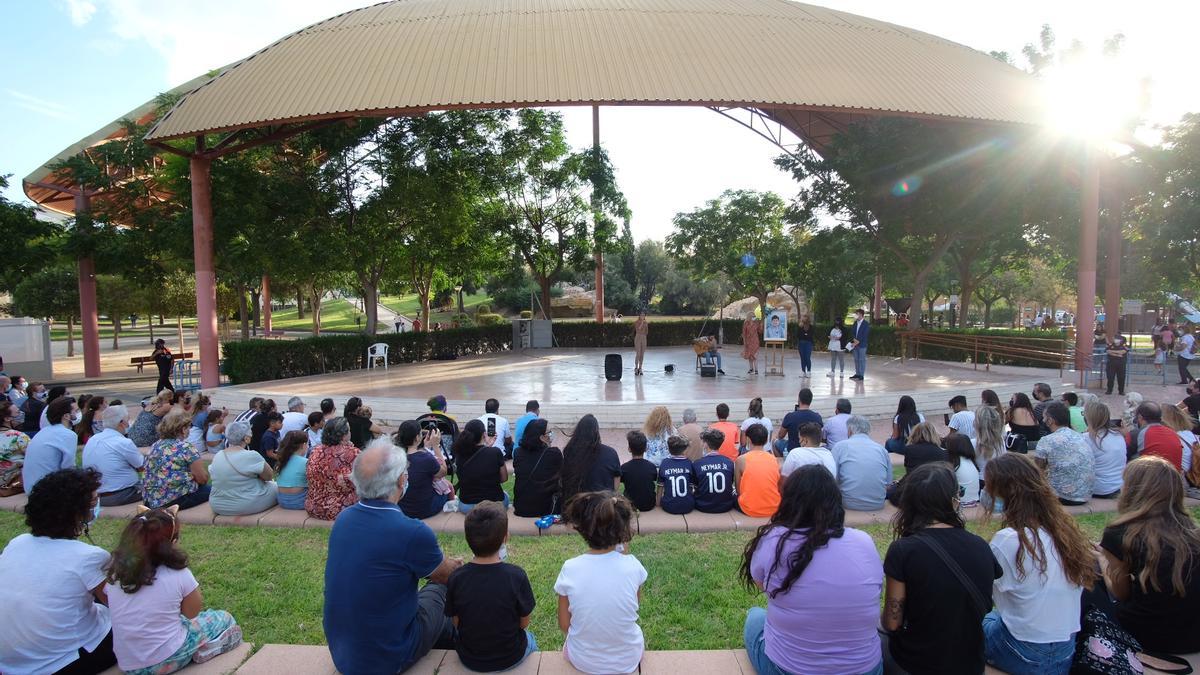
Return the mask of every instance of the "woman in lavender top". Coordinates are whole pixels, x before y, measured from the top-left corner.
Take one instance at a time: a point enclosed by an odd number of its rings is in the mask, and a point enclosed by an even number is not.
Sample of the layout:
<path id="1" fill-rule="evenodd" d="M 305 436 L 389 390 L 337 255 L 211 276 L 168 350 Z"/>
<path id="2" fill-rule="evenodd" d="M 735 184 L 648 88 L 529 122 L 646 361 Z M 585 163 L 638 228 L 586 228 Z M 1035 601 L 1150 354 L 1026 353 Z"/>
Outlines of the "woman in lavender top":
<path id="1" fill-rule="evenodd" d="M 792 472 L 784 486 L 780 506 L 769 522 L 761 527 L 745 549 L 740 575 L 749 588 L 767 593 L 767 608 L 751 607 L 745 621 L 744 638 L 749 658 L 759 675 L 794 673 L 824 673 L 832 675 L 883 674 L 880 640 L 877 631 L 883 564 L 869 534 L 844 526 L 844 509 L 837 481 L 823 465 L 809 465 Z"/>

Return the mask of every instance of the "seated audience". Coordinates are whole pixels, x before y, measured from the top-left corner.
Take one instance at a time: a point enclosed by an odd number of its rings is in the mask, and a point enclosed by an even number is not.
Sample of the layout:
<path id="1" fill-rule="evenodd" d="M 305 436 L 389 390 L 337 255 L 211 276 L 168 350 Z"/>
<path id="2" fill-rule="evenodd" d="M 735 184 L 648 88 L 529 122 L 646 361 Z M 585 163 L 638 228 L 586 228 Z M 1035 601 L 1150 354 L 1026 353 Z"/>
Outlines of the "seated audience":
<path id="1" fill-rule="evenodd" d="M 249 449 L 262 454 L 261 443 L 264 435 L 270 425 L 269 416 L 273 413 L 277 413 L 277 406 L 273 399 L 262 399 L 259 404 L 259 413 L 250 419 L 249 423 L 251 426 L 251 441 L 247 446 Z M 264 454 L 264 459 L 271 459 Z"/>
<path id="2" fill-rule="evenodd" d="M 0 671 L 7 673 L 99 673 L 116 664 L 109 608 L 103 603 L 105 570 L 111 556 L 104 549 L 78 540 L 100 510 L 97 494 L 102 479 L 94 470 L 70 468 L 49 472 L 31 487 L 23 515 L 30 532 L 15 536 L 0 553 L 0 575 L 5 587 L 3 609 L 0 613 Z"/>
<path id="3" fill-rule="evenodd" d="M 49 392 L 43 383 L 37 382 L 28 387 L 28 398 L 19 405 L 19 416 L 21 420 L 19 429 L 32 438 L 40 429 L 40 421 L 48 401 Z"/>
<path id="4" fill-rule="evenodd" d="M 755 424 L 748 428 L 744 433 L 749 444 L 747 452 L 739 457 L 735 464 L 735 481 L 737 488 L 739 509 L 745 514 L 752 517 L 770 517 L 775 514 L 780 502 L 780 487 L 781 481 L 780 466 L 776 458 L 765 447 L 769 437 L 767 429 L 763 425 Z"/>
<path id="5" fill-rule="evenodd" d="M 835 414 L 824 421 L 823 430 L 826 447 L 831 448 L 838 443 L 848 438 L 847 424 L 852 412 L 851 402 L 844 398 L 839 398 L 835 405 Z"/>
<path id="6" fill-rule="evenodd" d="M 303 399 L 297 396 L 294 396 L 288 399 L 288 407 L 287 411 L 283 413 L 283 423 L 279 431 L 280 437 L 282 438 L 292 431 L 302 431 L 306 428 L 309 416 L 305 412 L 305 405 Z"/>
<path id="7" fill-rule="evenodd" d="M 281 439 L 280 430 L 283 424 L 283 416 L 274 410 L 262 416 L 267 425 L 259 441 L 259 452 L 272 468 L 278 467 L 279 449 Z"/>
<path id="8" fill-rule="evenodd" d="M 26 451 L 30 441 L 29 436 L 16 428 L 16 405 L 0 400 L 0 497 L 12 496 L 23 491 L 21 476 Z"/>
<path id="9" fill-rule="evenodd" d="M 441 450 L 439 429 L 422 429 L 415 420 L 407 420 L 402 422 L 395 436 L 396 445 L 406 451 L 408 484 L 399 505 L 402 511 L 411 518 L 426 519 L 442 512 L 443 508 L 451 495 L 440 491 L 436 488 L 449 472 Z"/>
<path id="10" fill-rule="evenodd" d="M 1183 448 L 1182 441 L 1176 432 L 1162 423 L 1163 418 L 1161 405 L 1152 401 L 1143 401 L 1136 409 L 1137 430 L 1133 451 L 1140 456 L 1154 456 L 1163 458 L 1182 472 L 1183 460 Z"/>
<path id="11" fill-rule="evenodd" d="M 941 440 L 934 425 L 929 422 L 920 422 L 911 429 L 906 439 L 906 443 L 899 453 L 903 456 L 906 474 L 927 463 L 949 461 L 948 453 L 941 445 Z"/>
<path id="12" fill-rule="evenodd" d="M 1172 430 L 1176 432 L 1181 442 L 1181 470 L 1186 477 L 1192 468 L 1194 452 L 1200 451 L 1196 434 L 1192 431 L 1193 421 L 1187 416 L 1185 412 L 1176 407 L 1167 405 L 1161 405 L 1163 424 Z"/>
<path id="13" fill-rule="evenodd" d="M 186 440 L 196 447 L 203 450 L 206 446 L 205 432 L 208 418 L 211 412 L 211 398 L 201 393 L 196 396 L 192 411 L 191 426 Z"/>
<path id="14" fill-rule="evenodd" d="M 170 390 L 163 390 L 139 413 L 128 433 L 128 437 L 138 448 L 151 446 L 161 437 L 157 430 L 159 423 L 172 410 Z"/>
<path id="15" fill-rule="evenodd" d="M 217 515 L 235 516 L 259 513 L 277 504 L 277 485 L 274 481 L 274 472 L 262 455 L 248 449 L 251 434 L 250 425 L 235 422 L 227 427 L 228 446 L 215 455 L 209 467 L 212 489 L 208 500 L 213 511 Z"/>
<path id="16" fill-rule="evenodd" d="M 202 451 L 215 452 L 225 447 L 225 427 L 227 416 L 223 410 L 210 410 L 206 419 L 203 435 L 205 441 L 202 446 L 196 446 Z"/>
<path id="17" fill-rule="evenodd" d="M 647 442 L 645 434 L 639 430 L 632 430 L 626 435 L 628 449 L 632 459 L 621 465 L 620 470 L 624 496 L 631 501 L 639 512 L 646 512 L 654 509 L 657 503 L 656 488 L 658 477 L 658 468 L 644 458 Z"/>
<path id="18" fill-rule="evenodd" d="M 570 664 L 584 673 L 629 673 L 637 671 L 644 649 L 644 639 L 638 620 L 641 590 L 648 576 L 644 567 L 628 550 L 633 535 L 635 512 L 632 504 L 626 499 L 606 491 L 580 493 L 567 501 L 563 512 L 564 521 L 574 527 L 587 543 L 588 552 L 565 561 L 553 587 L 558 599 L 558 626 L 566 636 L 563 651 Z"/>
<path id="19" fill-rule="evenodd" d="M 966 435 L 971 438 L 975 438 L 975 412 L 969 409 L 966 397 L 962 395 L 956 395 L 948 402 L 952 413 L 947 423 L 950 436 L 957 433 Z"/>
<path id="20" fill-rule="evenodd" d="M 202 460 L 200 450 L 185 441 L 190 423 L 188 416 L 181 411 L 170 411 L 158 426 L 159 440 L 152 445 L 146 460 L 142 483 L 142 496 L 144 504 L 151 509 L 178 505 L 180 509 L 188 509 L 208 501 L 211 493 L 210 478 L 206 463 Z"/>
<path id="21" fill-rule="evenodd" d="M 540 403 L 536 400 L 528 400 L 525 407 L 526 412 L 514 422 L 514 437 L 519 445 L 520 440 L 524 438 L 524 434 L 526 425 L 533 420 L 539 418 Z M 515 449 L 514 451 L 514 460 L 515 458 Z"/>
<path id="22" fill-rule="evenodd" d="M 881 648 L 877 630 L 879 599 L 883 571 L 878 552 L 869 534 L 845 526 L 841 496 L 835 479 L 822 466 L 802 466 L 786 480 L 778 510 L 746 546 L 739 575 L 748 588 L 766 593 L 768 608 L 751 607 L 744 623 L 744 641 L 749 659 L 758 673 L 881 673 Z"/>
<path id="23" fill-rule="evenodd" d="M 95 469 L 101 476 L 99 499 L 100 506 L 117 506 L 141 501 L 141 475 L 146 459 L 134 444 L 125 435 L 129 427 L 128 411 L 122 404 L 105 407 L 102 415 L 103 431 L 92 436 L 84 446 L 82 454 L 82 467 Z"/>
<path id="24" fill-rule="evenodd" d="M 42 408 L 42 412 L 38 421 L 38 430 L 44 429 L 52 424 L 48 416 L 48 405 L 59 399 L 70 395 L 65 386 L 55 386 L 50 389 L 46 401 L 46 406 Z M 74 420 L 67 425 L 69 426 L 73 424 Z M 30 438 L 34 437 L 33 433 Z"/>
<path id="25" fill-rule="evenodd" d="M 645 458 L 657 467 L 661 464 L 662 460 L 670 455 L 666 440 L 677 433 L 673 425 L 668 409 L 664 406 L 657 406 L 652 409 L 647 418 L 642 430 L 647 440 L 647 446 Z"/>
<path id="26" fill-rule="evenodd" d="M 453 461 L 453 456 L 449 454 L 450 450 L 460 431 L 457 421 L 446 412 L 448 404 L 445 397 L 441 395 L 437 395 L 430 398 L 427 402 L 430 412 L 418 417 L 416 421 L 425 429 L 436 427 L 441 433 L 441 442 L 448 461 Z"/>
<path id="27" fill-rule="evenodd" d="M 1105 584 L 1099 585 L 1093 595 L 1101 595 L 1101 608 L 1108 601 L 1103 586 L 1115 600 L 1115 618 L 1145 649 L 1178 654 L 1200 652 L 1200 531 L 1184 504 L 1185 486 L 1177 471 L 1166 461 L 1156 457 L 1146 457 L 1131 461 L 1125 469 L 1117 516 L 1104 530 L 1101 545 L 1105 563 L 1102 567 Z"/>
<path id="28" fill-rule="evenodd" d="M 321 444 L 321 435 L 327 419 L 324 413 L 320 411 L 314 411 L 308 415 L 307 422 L 305 429 L 308 436 L 310 450 Z"/>
<path id="29" fill-rule="evenodd" d="M 1041 437 L 1040 425 L 1034 415 L 1032 403 L 1026 394 L 1019 392 L 1010 397 L 1008 412 L 1006 412 L 1005 419 L 1008 425 L 1010 433 L 1023 435 L 1031 450 Z"/>
<path id="30" fill-rule="evenodd" d="M 350 428 L 350 443 L 361 450 L 372 440 L 382 435 L 382 429 L 371 420 L 360 398 L 352 396 L 347 402 L 344 408 L 343 416 Z M 440 409 L 436 411 L 444 415 L 446 404 L 444 397 L 434 397 L 440 400 Z M 434 404 L 434 399 L 430 399 L 431 409 Z"/>
<path id="31" fill-rule="evenodd" d="M 248 408 L 237 415 L 230 421 L 238 421 L 251 422 L 253 418 L 260 414 L 262 404 L 265 399 L 261 397 L 256 396 L 250 398 L 248 404 Z"/>
<path id="32" fill-rule="evenodd" d="M 108 407 L 104 396 L 91 396 L 85 404 L 79 404 L 79 410 L 83 412 L 82 418 L 74 425 L 73 429 L 76 433 L 79 445 L 85 445 L 91 437 L 103 430 L 102 417 L 103 411 Z"/>
<path id="33" fill-rule="evenodd" d="M 680 515 L 691 512 L 695 507 L 695 496 L 693 464 L 686 456 L 687 440 L 679 436 L 671 436 L 668 440 L 669 456 L 662 461 L 658 468 L 659 504 L 664 511 L 671 514 Z"/>
<path id="34" fill-rule="evenodd" d="M 602 443 L 597 419 L 594 415 L 586 414 L 580 420 L 563 450 L 562 489 L 562 497 L 564 505 L 576 494 L 582 492 L 605 491 L 616 491 L 620 481 L 620 463 L 616 450 Z"/>
<path id="35" fill-rule="evenodd" d="M 889 455 L 884 447 L 870 439 L 870 423 L 866 418 L 856 415 L 850 417 L 847 423 L 849 438 L 834 445 L 830 450 L 838 466 L 837 477 L 842 491 L 844 507 L 849 510 L 874 511 L 883 508 L 887 488 L 893 476 Z"/>
<path id="36" fill-rule="evenodd" d="M 738 456 L 741 430 L 737 424 L 728 421 L 730 410 L 728 404 L 720 403 L 716 407 L 717 422 L 709 425 L 709 429 L 714 429 L 724 434 L 724 442 L 720 450 L 721 454 L 732 460 L 736 460 Z"/>
<path id="37" fill-rule="evenodd" d="M 309 450 L 307 433 L 301 430 L 287 432 L 278 452 L 277 500 L 281 508 L 292 510 L 304 510 L 308 491 L 307 468 Z"/>
<path id="38" fill-rule="evenodd" d="M 990 541 L 992 551 L 1003 572 L 993 585 L 994 609 L 985 616 L 983 623 L 986 660 L 989 664 L 1009 674 L 1068 673 L 1075 650 L 1074 636 L 1080 629 L 1080 605 L 1082 589 L 1091 587 L 1095 579 L 1095 551 L 1073 517 L 1062 508 L 1050 483 L 1030 457 L 1008 452 L 988 464 L 987 485 L 990 494 L 1003 504 L 1002 527 Z M 1046 407 L 1044 417 L 1068 432 L 1069 414 L 1060 403 Z M 996 506 L 990 502 L 986 505 L 990 515 Z"/>
<path id="39" fill-rule="evenodd" d="M 739 428 L 741 432 L 740 444 L 743 449 L 750 447 L 746 432 L 751 426 L 756 425 L 763 426 L 766 430 L 769 438 L 773 428 L 770 418 L 766 417 L 763 411 L 763 403 L 761 398 L 756 397 L 750 401 L 748 409 L 748 416 L 741 424 Z"/>
<path id="40" fill-rule="evenodd" d="M 999 455 L 1007 452 L 1007 446 L 1005 441 L 1003 417 L 990 406 L 983 406 L 975 411 L 974 422 L 974 435 L 971 439 L 975 449 L 975 465 L 981 478 L 987 479 L 985 475 L 987 463 Z"/>
<path id="41" fill-rule="evenodd" d="M 915 401 L 911 396 L 903 395 L 899 400 L 897 411 L 892 422 L 892 435 L 885 443 L 885 448 L 891 453 L 903 454 L 905 446 L 911 443 L 910 438 L 916 426 L 925 422 L 925 416 L 917 411 Z"/>
<path id="42" fill-rule="evenodd" d="M 981 401 L 982 405 L 994 408 L 1002 420 L 1005 418 L 1005 411 L 1001 403 L 998 395 L 994 390 L 988 389 L 981 390 Z"/>
<path id="43" fill-rule="evenodd" d="M 477 504 L 484 501 L 502 502 L 507 510 L 510 503 L 509 497 L 503 490 L 502 485 L 508 478 L 508 471 L 503 451 L 493 445 L 493 438 L 486 435 L 487 431 L 483 422 L 476 419 L 467 422 L 455 442 L 452 453 L 457 463 L 457 478 L 458 510 L 466 514 Z"/>
<path id="44" fill-rule="evenodd" d="M 1069 427 L 1073 430 L 1079 433 L 1086 433 L 1086 422 L 1083 417 L 1083 403 L 1080 396 L 1074 392 L 1065 392 L 1061 398 L 1061 402 L 1068 406 L 1069 418 Z"/>
<path id="45" fill-rule="evenodd" d="M 537 418 L 524 425 L 525 434 L 518 446 L 521 454 L 514 453 L 513 465 L 515 474 L 513 502 L 514 514 L 523 517 L 537 517 L 561 513 L 560 482 L 563 459 L 561 450 L 552 446 L 552 434 L 545 419 Z"/>
<path id="46" fill-rule="evenodd" d="M 31 490 L 41 478 L 55 471 L 62 469 L 74 468 L 77 445 L 77 437 L 71 426 L 72 417 L 77 410 L 75 399 L 69 396 L 61 396 L 46 406 L 46 413 L 49 424 L 34 436 L 26 449 L 24 462 L 22 468 L 22 482 L 27 492 Z"/>
<path id="47" fill-rule="evenodd" d="M 356 499 L 353 485 L 350 480 L 352 465 L 360 451 L 350 440 L 350 424 L 346 418 L 336 417 L 327 422 L 322 434 L 322 444 L 310 450 L 306 471 L 309 489 L 305 504 L 305 510 L 312 517 L 324 520 L 334 520 L 343 509 L 355 503 Z"/>
<path id="48" fill-rule="evenodd" d="M 785 457 L 789 450 L 800 447 L 800 429 L 803 424 L 815 423 L 819 428 L 823 421 L 821 415 L 810 408 L 813 398 L 812 390 L 803 387 L 798 394 L 798 401 L 795 409 L 784 417 L 779 429 L 777 439 L 774 443 L 774 448 L 778 456 Z"/>
<path id="49" fill-rule="evenodd" d="M 694 461 L 699 459 L 705 453 L 705 446 L 699 435 L 705 428 L 698 423 L 695 410 L 688 408 L 683 411 L 681 416 L 683 424 L 678 430 L 678 434 L 688 440 L 689 444 L 685 454 L 689 461 Z"/>
<path id="50" fill-rule="evenodd" d="M 494 398 L 489 398 L 485 403 L 485 413 L 478 418 L 487 428 L 490 422 L 489 435 L 494 437 L 493 446 L 504 451 L 506 458 L 511 459 L 514 441 L 510 431 L 510 425 L 507 419 L 499 414 L 500 402 Z M 494 429 L 494 433 L 490 432 Z"/>
<path id="51" fill-rule="evenodd" d="M 931 673 L 984 673 L 985 666 L 982 621 L 992 605 L 993 582 L 1003 574 L 986 541 L 966 530 L 960 509 L 960 480 L 942 463 L 923 465 L 905 476 L 905 488 L 901 493 L 898 513 L 892 518 L 893 540 L 884 559 L 885 593 L 881 623 L 886 635 L 884 672 Z M 966 587 L 949 565 L 956 564 L 973 588 Z M 950 440 L 958 440 L 970 447 L 969 439 L 961 433 Z"/>
<path id="52" fill-rule="evenodd" d="M 949 463 L 955 471 L 956 478 L 960 487 L 960 504 L 964 507 L 976 506 L 980 500 L 981 484 L 979 472 L 975 463 L 977 451 L 969 439 L 962 434 L 956 434 L 945 440 Z"/>
<path id="53" fill-rule="evenodd" d="M 781 476 L 785 478 L 802 466 L 813 464 L 819 464 L 825 466 L 836 479 L 837 475 L 837 466 L 830 451 L 821 444 L 822 438 L 822 430 L 819 424 L 810 422 L 802 425 L 799 431 L 799 446 L 789 451 L 781 467 Z"/>
<path id="54" fill-rule="evenodd" d="M 1087 404 L 1084 409 L 1084 415 L 1089 429 L 1084 439 L 1093 455 L 1094 477 L 1092 489 L 1094 498 L 1112 499 L 1118 496 L 1122 487 L 1122 476 L 1126 462 L 1126 444 L 1124 438 L 1110 427 L 1111 415 L 1109 408 L 1103 403 L 1096 401 Z"/>
<path id="55" fill-rule="evenodd" d="M 463 561 L 444 557 L 433 531 L 422 522 L 405 516 L 398 506 L 406 482 L 407 456 L 386 438 L 377 439 L 354 458 L 350 480 L 359 499 L 337 518 L 330 533 L 324 580 L 323 626 L 334 666 L 341 673 L 398 673 L 406 670 L 433 649 L 454 649 L 454 625 L 445 614 L 448 577 Z M 337 424 L 349 432 L 344 419 L 334 419 Z M 418 584 L 426 577 L 430 580 L 418 593 Z"/>
<path id="56" fill-rule="evenodd" d="M 454 640 L 456 653 L 465 668 L 479 672 L 498 672 L 514 668 L 537 650 L 536 638 L 528 629 L 535 601 L 531 585 L 525 571 L 520 567 L 507 562 L 508 520 L 506 508 L 496 502 L 483 501 L 467 514 L 464 524 L 464 537 L 474 556 L 471 560 L 451 573 L 448 579 L 444 611 L 457 629 Z"/>
<path id="57" fill-rule="evenodd" d="M 1047 472 L 1047 480 L 1063 505 L 1083 505 L 1091 498 L 1094 473 L 1094 457 L 1083 436 L 1070 428 L 1070 414 L 1066 405 L 1060 402 L 1053 402 L 1044 410 L 1043 421 L 1051 433 L 1040 440 L 1033 454 L 1038 464 Z"/>
<path id="58" fill-rule="evenodd" d="M 735 462 L 719 452 L 725 441 L 723 432 L 711 428 L 701 432 L 700 438 L 706 449 L 705 455 L 693 462 L 693 470 L 696 483 L 695 510 L 705 513 L 724 513 L 729 511 L 736 505 L 735 476 Z"/>
<path id="59" fill-rule="evenodd" d="M 242 640 L 242 630 L 228 611 L 202 608 L 204 603 L 197 580 L 187 565 L 187 555 L 178 545 L 180 530 L 175 507 L 169 509 L 144 509 L 127 524 L 107 569 L 105 590 L 111 614 L 114 650 L 119 668 L 125 673 L 148 675 L 174 672 L 192 663 L 204 663 L 236 647 Z"/>

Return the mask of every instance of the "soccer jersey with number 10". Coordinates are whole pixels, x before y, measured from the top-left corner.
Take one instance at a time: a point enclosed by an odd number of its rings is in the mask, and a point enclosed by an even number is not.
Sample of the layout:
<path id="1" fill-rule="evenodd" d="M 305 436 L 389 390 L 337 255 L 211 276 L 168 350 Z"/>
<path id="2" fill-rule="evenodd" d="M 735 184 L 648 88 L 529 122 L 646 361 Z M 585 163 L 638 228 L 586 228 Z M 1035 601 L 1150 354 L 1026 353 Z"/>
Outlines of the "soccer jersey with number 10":
<path id="1" fill-rule="evenodd" d="M 711 453 L 693 462 L 696 485 L 695 508 L 699 511 L 707 513 L 723 513 L 732 509 L 736 502 L 736 488 L 734 482 L 734 461 L 721 454 Z"/>
<path id="2" fill-rule="evenodd" d="M 695 500 L 693 486 L 694 478 L 692 462 L 684 456 L 671 456 L 663 459 L 659 467 L 659 480 L 663 487 L 661 506 L 665 512 L 676 514 L 683 514 L 693 511 L 695 504 Z"/>

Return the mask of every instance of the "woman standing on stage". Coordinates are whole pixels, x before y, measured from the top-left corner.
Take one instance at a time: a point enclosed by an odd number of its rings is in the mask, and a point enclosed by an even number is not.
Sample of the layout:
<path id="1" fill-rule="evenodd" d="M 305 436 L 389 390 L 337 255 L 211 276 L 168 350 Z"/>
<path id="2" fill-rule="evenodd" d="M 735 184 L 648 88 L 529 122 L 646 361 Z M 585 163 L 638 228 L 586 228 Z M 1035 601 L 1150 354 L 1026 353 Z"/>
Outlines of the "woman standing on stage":
<path id="1" fill-rule="evenodd" d="M 757 374 L 757 355 L 760 345 L 761 326 L 752 310 L 743 324 L 742 335 L 743 350 L 742 355 L 749 363 L 749 368 L 748 373 Z"/>
<path id="2" fill-rule="evenodd" d="M 639 376 L 643 374 L 643 364 L 645 351 L 647 346 L 648 324 L 644 310 L 638 312 L 639 313 L 634 325 L 635 370 L 635 376 Z"/>

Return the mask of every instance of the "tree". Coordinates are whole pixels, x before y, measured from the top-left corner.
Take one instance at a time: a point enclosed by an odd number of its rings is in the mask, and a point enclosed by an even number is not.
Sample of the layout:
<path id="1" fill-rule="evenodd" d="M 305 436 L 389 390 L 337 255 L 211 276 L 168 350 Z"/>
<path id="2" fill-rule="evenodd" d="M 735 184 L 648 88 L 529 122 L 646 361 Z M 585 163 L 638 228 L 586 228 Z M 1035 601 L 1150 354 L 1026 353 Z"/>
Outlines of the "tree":
<path id="1" fill-rule="evenodd" d="M 789 252 L 789 242 L 783 231 L 783 219 L 787 206 L 778 195 L 747 190 L 728 190 L 719 197 L 688 213 L 678 213 L 674 219 L 674 231 L 667 237 L 666 248 L 682 267 L 696 279 L 707 279 L 722 274 L 727 275 L 734 289 L 757 298 L 764 317 L 767 312 L 766 302 L 768 294 L 780 286 Z"/>
<path id="2" fill-rule="evenodd" d="M 958 241 L 949 250 L 950 266 L 958 282 L 959 298 L 956 323 L 951 325 L 968 325 L 972 297 L 977 287 L 985 280 L 1023 259 L 1029 252 L 1027 243 L 1023 235 L 1024 226 L 1015 212 L 1009 212 L 1004 217 L 988 223 L 976 222 L 971 225 L 985 229 L 990 235 L 981 241 L 975 239 Z"/>
<path id="3" fill-rule="evenodd" d="M 727 283 L 724 279 L 695 281 L 672 260 L 671 264 L 664 272 L 658 286 L 660 297 L 658 308 L 661 313 L 672 315 L 709 315 L 728 295 L 726 291 Z"/>
<path id="4" fill-rule="evenodd" d="M 68 331 L 68 357 L 74 356 L 74 322 L 78 318 L 80 309 L 78 290 L 78 276 L 76 270 L 67 266 L 58 266 L 34 271 L 20 281 L 13 292 L 13 306 L 16 314 L 49 319 L 52 323 L 55 318 L 66 318 Z"/>
<path id="5" fill-rule="evenodd" d="M 143 290 L 135 284 L 122 276 L 112 275 L 97 275 L 97 301 L 99 310 L 110 318 L 114 330 L 112 348 L 115 350 L 119 349 L 119 336 L 122 320 L 127 316 L 145 307 L 146 302 Z"/>
<path id="6" fill-rule="evenodd" d="M 39 220 L 32 209 L 10 201 L 0 194 L 0 241 L 5 242 L 5 262 L 0 268 L 0 291 L 11 292 L 25 279 L 54 262 L 57 256 L 62 230 L 54 223 Z M 0 175 L 0 190 L 7 189 L 9 176 Z"/>
<path id="7" fill-rule="evenodd" d="M 844 317 L 851 302 L 862 296 L 868 287 L 873 288 L 874 266 L 869 252 L 873 246 L 871 238 L 861 231 L 840 225 L 832 228 L 795 232 L 797 244 L 793 253 L 787 259 L 785 280 L 788 285 L 805 290 L 808 295 L 809 305 L 814 317 L 831 321 Z M 793 301 L 798 302 L 799 297 L 793 297 Z"/>
<path id="8" fill-rule="evenodd" d="M 645 240 L 638 245 L 634 254 L 635 261 L 637 298 L 643 307 L 648 307 L 653 301 L 658 290 L 657 286 L 665 273 L 670 263 L 670 259 L 662 243 L 652 240 Z"/>
<path id="9" fill-rule="evenodd" d="M 984 307 L 983 318 L 984 328 L 991 328 L 992 307 L 998 300 L 1013 298 L 1017 293 L 1021 283 L 1019 271 L 1011 268 L 982 278 L 977 287 L 977 294 Z"/>

